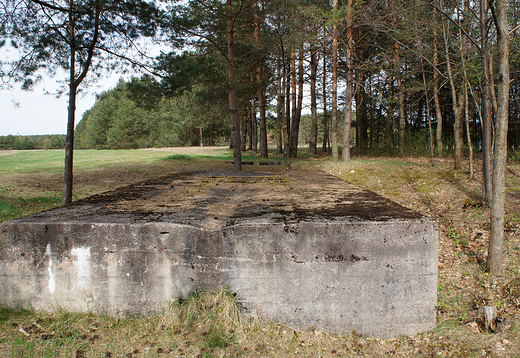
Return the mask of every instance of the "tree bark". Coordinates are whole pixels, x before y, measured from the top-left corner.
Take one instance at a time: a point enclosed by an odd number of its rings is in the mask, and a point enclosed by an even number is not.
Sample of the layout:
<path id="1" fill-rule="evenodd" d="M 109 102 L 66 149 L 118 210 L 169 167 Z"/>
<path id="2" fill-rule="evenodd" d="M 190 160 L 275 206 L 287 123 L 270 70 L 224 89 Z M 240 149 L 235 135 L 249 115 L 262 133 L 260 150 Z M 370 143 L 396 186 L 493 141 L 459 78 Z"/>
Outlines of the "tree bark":
<path id="1" fill-rule="evenodd" d="M 404 158 L 405 152 L 405 119 L 404 96 L 404 90 L 402 85 L 401 72 L 401 65 L 399 49 L 399 45 L 396 41 L 395 46 L 395 59 L 397 74 L 398 104 L 399 102 L 399 148 L 400 156 Z M 424 70 L 423 73 L 424 76 Z"/>
<path id="2" fill-rule="evenodd" d="M 292 114 L 290 132 L 290 158 L 296 158 L 297 156 L 298 139 L 299 133 L 299 127 L 301 115 L 301 108 L 303 93 L 302 94 L 303 80 L 303 65 L 301 57 L 303 53 L 300 51 L 300 61 L 298 67 L 298 71 L 296 71 L 296 53 L 292 51 L 291 58 L 292 66 L 293 70 L 292 79 L 292 87 L 293 91 L 292 104 Z"/>
<path id="3" fill-rule="evenodd" d="M 429 99 L 428 94 L 428 90 L 426 80 L 426 75 L 423 62 L 421 59 L 422 66 L 423 78 L 423 82 L 425 94 L 426 108 L 426 114 L 429 132 L 429 138 L 430 156 L 432 168 L 434 165 L 434 150 L 433 135 L 431 122 L 430 111 Z"/>
<path id="4" fill-rule="evenodd" d="M 394 102 L 394 79 L 392 75 L 389 75 L 388 84 L 389 89 L 388 91 L 387 108 L 388 106 L 387 113 L 385 129 L 385 147 L 389 154 L 392 148 L 393 138 Z"/>
<path id="5" fill-rule="evenodd" d="M 399 104 L 399 148 L 401 157 L 404 157 L 405 153 L 405 124 L 406 126 L 405 117 L 405 109 L 404 90 L 402 84 L 401 76 L 398 74 L 397 81 L 398 92 Z"/>
<path id="6" fill-rule="evenodd" d="M 327 153 L 330 147 L 329 138 L 329 124 L 327 112 L 327 70 L 326 72 L 327 57 L 324 49 L 323 56 L 323 80 L 322 84 L 323 108 L 323 116 L 322 120 L 323 130 L 323 140 L 322 147 L 323 153 Z"/>
<path id="7" fill-rule="evenodd" d="M 347 73 L 346 83 L 344 124 L 343 145 L 342 160 L 345 162 L 350 161 L 351 157 L 350 148 L 350 141 L 352 117 L 353 82 L 353 45 L 352 22 L 352 0 L 348 0 L 347 7 L 348 5 L 347 14 L 347 46 L 346 51 Z"/>
<path id="8" fill-rule="evenodd" d="M 257 68 L 256 72 L 257 78 L 257 82 L 259 86 L 258 93 L 259 118 L 260 130 L 260 156 L 264 158 L 268 158 L 268 152 L 265 108 L 266 104 L 265 97 L 265 89 L 263 83 L 263 68 L 262 61 L 260 61 L 261 64 Z M 260 22 L 257 10 L 254 12 L 255 34 L 255 44 L 257 48 L 260 48 Z M 254 8 L 257 9 L 257 3 L 255 0 L 254 4 Z"/>
<path id="9" fill-rule="evenodd" d="M 365 72 L 358 70 L 356 72 L 356 83 L 360 84 L 356 87 L 355 98 L 356 117 L 357 127 L 357 132 L 358 136 L 357 142 L 359 153 L 366 153 L 368 150 L 368 128 L 367 105 L 367 100 L 366 93 L 364 88 L 365 78 Z"/>
<path id="10" fill-rule="evenodd" d="M 277 155 L 283 154 L 282 137 L 282 117 L 284 110 L 284 97 L 283 93 L 284 93 L 282 85 L 282 77 L 283 75 L 281 61 L 282 60 L 278 59 L 277 66 L 277 76 L 278 74 L 277 83 Z"/>
<path id="11" fill-rule="evenodd" d="M 241 130 L 241 147 L 242 151 L 246 151 L 247 141 L 247 129 L 248 117 L 247 112 L 248 112 L 246 108 L 243 108 L 242 113 Z M 239 115 L 239 119 L 240 121 L 240 117 Z"/>
<path id="12" fill-rule="evenodd" d="M 317 105 L 316 92 L 317 70 L 317 65 L 316 52 L 314 48 L 311 49 L 310 66 L 310 80 L 311 102 L 311 126 L 309 142 L 308 157 L 312 158 L 316 155 L 317 132 Z"/>
<path id="13" fill-rule="evenodd" d="M 332 121 L 331 136 L 332 154 L 335 161 L 339 159 L 338 147 L 337 130 L 337 70 L 338 54 L 337 21 L 337 17 L 336 13 L 338 7 L 337 0 L 333 0 L 333 58 L 332 81 Z"/>
<path id="14" fill-rule="evenodd" d="M 460 50 L 462 59 L 463 71 L 464 86 L 463 90 L 464 96 L 464 117 L 465 121 L 466 129 L 467 142 L 469 150 L 469 156 L 470 178 L 472 179 L 474 178 L 473 159 L 473 148 L 471 138 L 471 134 L 469 120 L 469 100 L 468 91 L 469 83 L 467 75 L 465 55 L 465 48 L 464 50 L 465 41 L 463 41 L 463 35 L 461 30 L 460 35 L 461 40 L 460 43 Z"/>
<path id="15" fill-rule="evenodd" d="M 443 125 L 443 121 L 440 101 L 439 94 L 439 74 L 437 69 L 438 65 L 437 41 L 435 41 L 434 63 L 434 67 L 435 67 L 433 72 L 434 76 L 434 82 L 433 86 L 434 94 L 434 99 L 436 118 L 437 123 L 436 130 L 436 152 L 437 156 L 442 157 L 443 153 L 443 144 L 442 137 Z"/>
<path id="16" fill-rule="evenodd" d="M 290 117 L 286 114 L 288 113 L 290 108 L 289 100 L 290 96 L 289 97 L 290 89 L 290 75 L 284 60 L 284 66 L 283 87 L 286 88 L 286 97 L 285 101 L 286 107 L 286 113 L 282 112 L 281 123 L 283 139 L 283 150 L 285 166 L 285 170 L 290 170 L 291 168 L 289 152 L 289 125 L 287 119 Z M 282 108 L 284 108 L 283 103 L 282 104 Z"/>
<path id="17" fill-rule="evenodd" d="M 436 118 L 437 123 L 436 130 L 436 152 L 437 156 L 442 157 L 443 155 L 443 144 L 442 140 L 443 122 L 440 100 L 439 95 L 439 72 L 438 68 L 439 64 L 438 37 L 437 27 L 434 27 L 434 39 L 433 37 L 434 44 L 433 63 L 434 67 L 433 71 L 434 81 L 433 87 L 434 93 L 434 99 Z M 434 16 L 435 22 L 437 19 L 437 10 L 438 9 L 434 8 Z"/>
<path id="18" fill-rule="evenodd" d="M 64 189 L 62 202 L 63 206 L 72 203 L 73 183 L 73 159 L 74 137 L 75 116 L 76 102 L 77 87 L 75 84 L 75 51 L 72 47 L 71 54 L 70 80 L 69 87 L 69 95 L 68 114 L 65 157 L 64 180 Z"/>
<path id="19" fill-rule="evenodd" d="M 97 43 L 99 34 L 99 23 L 102 10 L 100 4 L 96 3 L 94 10 L 95 14 L 94 32 L 91 44 L 89 48 L 86 62 L 79 76 L 76 79 L 76 48 L 75 33 L 74 10 L 74 1 L 70 0 L 68 12 L 69 21 L 70 51 L 69 88 L 69 97 L 67 127 L 65 159 L 64 178 L 64 190 L 61 204 L 66 205 L 72 203 L 73 185 L 73 162 L 74 140 L 75 117 L 77 90 L 79 86 L 85 78 L 91 65 L 95 47 Z"/>
<path id="20" fill-rule="evenodd" d="M 482 67 L 481 87 L 482 91 L 481 107 L 482 123 L 482 141 L 483 159 L 482 168 L 483 176 L 482 197 L 491 203 L 492 199 L 492 172 L 493 168 L 492 157 L 492 108 L 490 74 L 490 67 L 489 60 L 491 55 L 488 40 L 488 33 L 489 9 L 487 0 L 480 0 L 480 13 L 481 17 L 480 21 L 481 37 Z"/>
<path id="21" fill-rule="evenodd" d="M 268 145 L 267 141 L 266 118 L 266 109 L 265 92 L 264 88 L 260 88 L 258 92 L 258 101 L 259 113 L 260 135 L 260 156 L 264 158 L 268 158 Z"/>
<path id="22" fill-rule="evenodd" d="M 455 155 L 454 169 L 459 170 L 462 166 L 462 129 L 462 118 L 464 107 L 464 99 L 462 95 L 457 95 L 457 90 L 454 81 L 454 77 L 451 65 L 451 57 L 449 53 L 446 29 L 443 21 L 445 49 L 446 53 L 446 60 L 450 85 L 451 89 L 452 99 L 452 105 L 455 119 L 454 126 Z"/>
<path id="23" fill-rule="evenodd" d="M 258 151 L 258 125 L 256 115 L 255 100 L 253 97 L 251 100 L 250 112 L 251 120 L 251 149 L 253 154 L 256 155 Z"/>
<path id="24" fill-rule="evenodd" d="M 228 58 L 229 92 L 229 100 L 232 143 L 233 147 L 233 165 L 235 171 L 242 171 L 241 153 L 240 126 L 236 100 L 235 77 L 234 39 L 234 18 L 232 4 L 232 0 L 227 0 L 228 17 L 227 21 L 228 49 Z"/>
<path id="25" fill-rule="evenodd" d="M 504 230 L 505 190 L 505 173 L 507 158 L 507 137 L 510 93 L 509 40 L 507 17 L 507 0 L 496 0 L 494 10 L 496 19 L 497 39 L 498 60 L 499 60 L 497 83 L 498 94 L 497 99 L 497 107 L 495 131 L 494 160 L 492 197 L 491 212 L 491 236 L 487 264 L 491 274 L 495 279 L 502 275 L 502 246 Z"/>

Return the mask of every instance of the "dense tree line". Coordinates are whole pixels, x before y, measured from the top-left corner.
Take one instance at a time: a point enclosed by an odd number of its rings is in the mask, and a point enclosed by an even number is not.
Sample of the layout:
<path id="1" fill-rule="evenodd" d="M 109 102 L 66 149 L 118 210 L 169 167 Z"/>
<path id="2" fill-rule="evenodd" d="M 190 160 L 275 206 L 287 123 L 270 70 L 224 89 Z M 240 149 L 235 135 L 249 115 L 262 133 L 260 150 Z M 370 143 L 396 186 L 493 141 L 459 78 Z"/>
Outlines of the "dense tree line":
<path id="1" fill-rule="evenodd" d="M 17 135 L 9 135 L 7 136 L 0 136 L 0 150 L 20 150 L 43 149 L 65 149 L 65 135 L 31 135 L 27 136 Z"/>
<path id="2" fill-rule="evenodd" d="M 478 1 L 460 0 L 364 1 L 342 0 L 232 0 L 220 1 L 206 0 L 170 1 L 165 8 L 152 1 L 81 1 L 7 0 L 8 15 L 2 24 L 0 34 L 13 37 L 19 48 L 28 49 L 9 74 L 29 87 L 38 78 L 33 75 L 43 68 L 52 71 L 59 67 L 69 70 L 69 119 L 64 202 L 70 201 L 75 93 L 91 67 L 97 69 L 116 66 L 122 58 L 141 68 L 148 65 L 124 51 L 135 48 L 140 56 L 145 48 L 135 40 L 160 33 L 163 46 L 171 47 L 146 68 L 157 78 L 157 84 L 135 84 L 143 90 L 143 96 L 129 97 L 123 85 L 113 93 L 102 95 L 94 108 L 86 114 L 78 131 L 86 135 L 79 144 L 97 147 L 129 147 L 186 142 L 180 122 L 183 116 L 200 129 L 221 137 L 226 130 L 233 150 L 235 170 L 241 170 L 241 151 L 249 147 L 263 157 L 267 157 L 267 123 L 271 112 L 276 119 L 276 150 L 284 153 L 286 168 L 290 169 L 290 159 L 298 156 L 303 109 L 308 105 L 311 115 L 308 139 L 308 156 L 314 156 L 321 141 L 323 152 L 330 152 L 335 160 L 350 160 L 352 146 L 359 153 L 407 155 L 422 147 L 432 155 L 453 154 L 455 168 L 460 169 L 466 153 L 473 176 L 475 151 L 483 160 L 483 197 L 493 204 L 492 236 L 499 238 L 503 229 L 504 172 L 507 150 L 520 144 L 517 93 L 520 87 L 517 56 L 520 2 L 514 0 Z M 9 19 L 23 19 L 11 27 Z M 318 120 L 321 116 L 322 131 L 318 131 Z M 309 98 L 304 98 L 305 89 L 309 89 Z M 489 253 L 501 250 L 498 244 Z"/>
<path id="3" fill-rule="evenodd" d="M 99 95 L 94 106 L 83 114 L 82 119 L 76 127 L 76 147 L 90 149 L 125 149 L 203 145 L 221 145 L 229 143 L 229 133 L 224 108 L 217 103 L 209 107 L 204 105 L 205 97 L 194 89 L 175 96 L 167 97 L 162 96 L 158 90 L 158 83 L 149 76 L 144 76 L 127 82 L 121 80 L 115 88 Z"/>

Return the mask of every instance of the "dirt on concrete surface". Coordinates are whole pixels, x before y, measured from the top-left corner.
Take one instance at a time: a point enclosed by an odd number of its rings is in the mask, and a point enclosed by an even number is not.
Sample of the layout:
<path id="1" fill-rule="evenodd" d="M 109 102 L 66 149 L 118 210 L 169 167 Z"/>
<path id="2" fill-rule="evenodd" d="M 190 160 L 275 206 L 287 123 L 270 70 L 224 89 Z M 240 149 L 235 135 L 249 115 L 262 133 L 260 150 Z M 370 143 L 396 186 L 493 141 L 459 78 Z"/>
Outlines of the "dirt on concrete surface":
<path id="1" fill-rule="evenodd" d="M 242 172 L 219 170 L 191 171 L 179 171 L 82 199 L 68 206 L 32 216 L 29 220 L 65 220 L 131 222 L 149 222 L 156 221 L 175 222 L 193 225 L 224 225 L 244 219 L 282 220 L 286 222 L 297 222 L 301 220 L 324 220 L 344 218 L 359 220 L 417 219 L 423 216 L 374 193 L 343 181 L 321 171 L 292 171 L 264 172 L 256 166 Z"/>

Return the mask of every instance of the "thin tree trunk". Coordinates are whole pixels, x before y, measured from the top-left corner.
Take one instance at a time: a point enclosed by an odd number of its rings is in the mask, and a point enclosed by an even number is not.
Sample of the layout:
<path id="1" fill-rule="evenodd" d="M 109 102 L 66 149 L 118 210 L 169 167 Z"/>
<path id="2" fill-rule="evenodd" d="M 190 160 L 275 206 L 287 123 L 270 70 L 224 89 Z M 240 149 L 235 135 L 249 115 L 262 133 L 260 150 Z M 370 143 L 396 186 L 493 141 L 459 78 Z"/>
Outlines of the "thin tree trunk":
<path id="1" fill-rule="evenodd" d="M 257 82 L 259 86 L 258 93 L 259 121 L 260 127 L 260 156 L 266 158 L 268 157 L 267 133 L 266 126 L 266 111 L 265 90 L 263 82 L 263 62 L 261 61 L 256 71 L 257 78 Z M 259 17 L 257 11 L 254 12 L 255 34 L 255 44 L 257 48 L 260 48 L 260 22 Z M 255 0 L 254 4 L 254 8 L 257 9 L 257 3 Z"/>
<path id="2" fill-rule="evenodd" d="M 481 85 L 482 91 L 481 108 L 482 138 L 483 162 L 482 166 L 483 176 L 482 197 L 491 203 L 492 199 L 492 173 L 493 169 L 492 156 L 492 101 L 491 97 L 492 89 L 490 79 L 490 49 L 488 41 L 488 31 L 489 9 L 487 0 L 480 0 L 480 10 L 481 17 L 480 21 L 481 37 L 482 65 L 482 70 Z"/>
<path id="3" fill-rule="evenodd" d="M 368 149 L 368 134 L 367 111 L 367 98 L 365 90 L 365 73 L 362 69 L 358 68 L 355 73 L 357 86 L 355 93 L 356 112 L 357 132 L 357 145 L 359 153 L 366 153 Z M 357 57 L 360 63 L 364 63 L 366 58 L 364 49 L 359 49 L 357 52 Z M 347 27 L 347 46 L 349 46 L 349 30 Z M 353 49 L 351 49 L 352 52 L 346 54 L 348 64 L 348 56 L 353 57 Z M 362 38 L 363 34 L 361 29 L 359 29 L 359 37 Z M 352 14 L 346 16 L 351 16 Z M 347 17 L 347 22 L 349 21 Z"/>
<path id="4" fill-rule="evenodd" d="M 404 90 L 402 84 L 401 76 L 399 75 L 397 78 L 397 82 L 399 101 L 399 141 L 400 154 L 403 158 L 405 154 L 405 109 Z"/>
<path id="5" fill-rule="evenodd" d="M 423 82 L 425 94 L 426 105 L 427 111 L 426 113 L 429 131 L 429 140 L 430 152 L 431 164 L 433 168 L 434 166 L 434 148 L 432 127 L 431 123 L 430 112 L 429 100 L 428 95 L 428 91 L 427 87 L 426 78 L 423 61 L 421 61 L 422 65 L 423 78 Z"/>
<path id="6" fill-rule="evenodd" d="M 302 70 L 303 64 L 301 58 L 302 52 L 300 52 L 300 61 L 298 67 L 298 72 L 296 69 L 296 53 L 292 52 L 291 56 L 292 60 L 292 66 L 293 70 L 292 79 L 292 87 L 293 91 L 292 104 L 292 114 L 290 132 L 290 158 L 297 158 L 297 150 L 298 144 L 299 128 L 301 113 L 301 99 L 303 95 L 302 90 L 303 68 Z"/>
<path id="7" fill-rule="evenodd" d="M 303 64 L 304 58 L 304 54 L 302 49 L 300 49 L 299 57 L 297 87 L 296 105 L 291 123 L 290 142 L 290 152 L 291 158 L 297 158 L 297 153 L 299 141 L 299 129 L 300 125 L 302 108 L 303 100 L 303 88 L 304 68 Z"/>
<path id="8" fill-rule="evenodd" d="M 67 122 L 66 148 L 65 155 L 64 180 L 64 190 L 61 204 L 66 205 L 72 203 L 73 185 L 73 162 L 74 140 L 75 115 L 76 105 L 77 90 L 79 86 L 85 78 L 90 68 L 95 47 L 98 40 L 100 19 L 102 8 L 97 2 L 94 9 L 95 15 L 94 34 L 92 38 L 91 45 L 88 51 L 86 62 L 79 76 L 76 79 L 76 51 L 75 34 L 74 11 L 74 2 L 71 0 L 69 2 L 69 24 L 70 48 L 69 91 L 68 117 Z"/>
<path id="9" fill-rule="evenodd" d="M 465 59 L 465 51 L 463 48 L 465 42 L 461 40 L 463 35 L 461 31 L 460 36 L 461 36 L 460 47 L 461 54 L 463 67 L 464 83 L 464 94 L 465 122 L 466 128 L 467 142 L 469 150 L 469 156 L 470 178 L 472 179 L 474 178 L 473 161 L 473 150 L 471 138 L 471 134 L 469 120 L 469 103 L 468 88 L 469 82 L 467 76 L 466 64 Z"/>
<path id="10" fill-rule="evenodd" d="M 443 155 L 443 144 L 442 140 L 443 122 L 440 100 L 439 95 L 439 74 L 438 70 L 439 62 L 438 39 L 438 34 L 437 27 L 434 27 L 434 46 L 433 63 L 434 67 L 433 71 L 434 81 L 433 87 L 434 93 L 434 99 L 436 118 L 437 123 L 436 130 L 436 150 L 437 156 L 442 157 Z M 437 10 L 438 9 L 434 8 L 434 18 L 437 19 Z"/>
<path id="11" fill-rule="evenodd" d="M 251 146 L 252 152 L 255 156 L 256 155 L 258 151 L 258 125 L 256 115 L 255 100 L 253 97 L 251 100 L 250 112 L 251 120 Z"/>
<path id="12" fill-rule="evenodd" d="M 291 70 L 290 74 L 291 78 L 291 117 L 291 121 L 288 128 L 289 132 L 289 138 L 290 146 L 292 147 L 291 137 L 292 139 L 292 134 L 293 122 L 296 115 L 297 109 L 297 81 L 296 58 L 296 54 L 293 49 L 291 52 L 291 64 L 290 66 Z M 291 156 L 291 147 L 289 152 Z"/>
<path id="13" fill-rule="evenodd" d="M 258 92 L 258 101 L 259 113 L 260 135 L 260 156 L 264 158 L 268 157 L 267 133 L 266 126 L 266 109 L 265 92 L 262 87 Z"/>
<path id="14" fill-rule="evenodd" d="M 229 102 L 230 110 L 231 132 L 231 139 L 233 147 L 233 155 L 234 159 L 233 162 L 235 171 L 241 171 L 242 169 L 241 153 L 240 126 L 236 100 L 235 77 L 234 39 L 234 18 L 232 6 L 232 0 L 227 0 L 228 16 L 227 22 L 228 44 L 228 60 L 229 88 Z"/>
<path id="15" fill-rule="evenodd" d="M 466 128 L 467 140 L 469 151 L 469 160 L 470 174 L 470 178 L 473 179 L 474 177 L 473 156 L 473 148 L 472 144 L 470 127 L 469 118 L 469 106 L 468 91 L 466 86 L 464 95 L 465 99 L 465 118 Z"/>
<path id="16" fill-rule="evenodd" d="M 491 236 L 487 264 L 491 274 L 496 279 L 502 275 L 502 246 L 504 230 L 505 194 L 505 173 L 507 158 L 507 137 L 509 110 L 510 90 L 509 43 L 507 12 L 507 0 L 496 0 L 495 4 L 495 8 L 497 35 L 497 48 L 499 61 L 497 90 L 498 88 L 495 134 L 494 157 L 494 162 L 491 213 Z"/>
<path id="17" fill-rule="evenodd" d="M 390 153 L 392 147 L 393 139 L 393 128 L 394 106 L 394 80 L 392 75 L 389 75 L 388 86 L 389 87 L 388 94 L 387 106 L 388 106 L 386 122 L 385 131 L 385 146 L 386 150 Z"/>
<path id="18" fill-rule="evenodd" d="M 399 118 L 399 152 L 401 157 L 404 157 L 405 153 L 405 129 L 404 106 L 404 93 L 401 79 L 402 75 L 400 55 L 400 49 L 399 42 L 395 41 L 394 48 L 394 67 L 396 75 L 397 88 L 398 92 Z M 397 17 L 395 13 L 392 18 L 394 24 L 397 24 Z M 427 91 L 425 87 L 425 93 L 427 98 Z M 423 69 L 423 80 L 424 78 L 424 67 Z M 428 115 L 429 113 L 429 106 L 428 108 Z M 430 127 L 430 133 L 431 131 L 431 125 Z M 429 121 L 429 115 L 428 118 Z M 433 166 L 433 160 L 432 163 Z"/>
<path id="19" fill-rule="evenodd" d="M 373 151 L 375 140 L 376 135 L 375 122 L 375 108 L 376 108 L 375 104 L 371 104 L 370 109 L 370 133 L 369 142 L 369 146 Z M 368 90 L 369 96 L 371 96 L 372 92 L 372 87 L 371 85 L 372 81 L 372 77 L 370 74 L 366 82 Z"/>
<path id="20" fill-rule="evenodd" d="M 291 107 L 291 72 L 290 60 L 288 59 L 289 64 L 287 66 L 284 59 L 284 69 L 285 77 L 284 75 L 285 83 L 284 87 L 285 89 L 285 115 L 287 127 L 287 133 L 288 135 L 286 139 L 284 136 L 284 154 L 285 152 L 285 140 L 289 141 L 290 129 Z M 287 147 L 287 152 L 289 155 L 289 147 Z"/>
<path id="21" fill-rule="evenodd" d="M 248 111 L 249 109 L 249 111 L 247 115 L 248 121 L 249 123 L 248 124 L 251 130 L 249 132 L 249 145 L 247 150 L 253 152 L 253 129 L 255 122 L 253 118 L 254 117 L 252 105 L 251 107 L 251 99 L 248 103 L 249 105 Z M 257 153 L 252 153 L 255 154 Z"/>
<path id="22" fill-rule="evenodd" d="M 448 44 L 446 30 L 443 20 L 444 39 L 446 50 L 446 60 L 450 85 L 451 89 L 452 97 L 452 103 L 455 120 L 454 127 L 455 155 L 455 159 L 454 168 L 457 170 L 461 169 L 462 165 L 462 142 L 461 127 L 463 108 L 464 101 L 463 96 L 458 96 L 456 91 L 451 64 L 451 58 L 449 54 Z"/>
<path id="23" fill-rule="evenodd" d="M 282 128 L 281 124 L 282 120 L 281 120 L 284 110 L 284 97 L 283 93 L 284 93 L 282 85 L 282 75 L 283 77 L 281 61 L 282 60 L 278 59 L 277 64 L 277 76 L 278 74 L 277 83 L 277 155 L 283 154 L 282 137 Z"/>
<path id="24" fill-rule="evenodd" d="M 347 44 L 346 53 L 347 71 L 345 99 L 345 106 L 343 144 L 342 160 L 345 162 L 351 160 L 350 145 L 351 128 L 352 118 L 352 110 L 353 88 L 353 44 L 352 21 L 352 0 L 348 0 L 347 7 L 348 5 L 347 14 Z"/>
<path id="25" fill-rule="evenodd" d="M 65 160 L 64 179 L 64 189 L 62 202 L 63 206 L 72 203 L 73 183 L 73 158 L 74 134 L 76 100 L 77 88 L 75 84 L 75 49 L 72 47 L 71 54 L 71 58 L 69 92 L 68 117 L 67 125 L 66 146 Z"/>
<path id="26" fill-rule="evenodd" d="M 289 152 L 289 124 L 287 120 L 290 117 L 286 114 L 289 112 L 290 106 L 289 102 L 290 97 L 289 92 L 290 94 L 290 74 L 288 70 L 284 59 L 283 63 L 284 63 L 283 70 L 284 74 L 283 79 L 283 87 L 286 88 L 286 97 L 285 101 L 286 106 L 284 106 L 282 102 L 282 108 L 286 107 L 287 113 L 282 111 L 281 122 L 282 131 L 283 139 L 283 151 L 285 166 L 285 170 L 290 170 L 291 168 Z"/>
<path id="27" fill-rule="evenodd" d="M 248 119 L 247 112 L 246 108 L 243 108 L 242 113 L 241 130 L 241 150 L 244 151 L 246 150 L 247 142 Z"/>
<path id="28" fill-rule="evenodd" d="M 314 157 L 316 153 L 317 133 L 317 108 L 316 91 L 317 69 L 317 65 L 316 52 L 313 47 L 313 49 L 311 49 L 310 68 L 311 69 L 310 76 L 311 106 L 311 128 L 310 133 L 308 155 L 310 158 Z"/>
<path id="29" fill-rule="evenodd" d="M 404 90 L 402 85 L 401 72 L 401 65 L 399 48 L 399 44 L 397 41 L 395 44 L 395 60 L 397 76 L 398 101 L 399 105 L 399 146 L 400 156 L 404 158 L 405 152 L 405 119 L 404 96 Z"/>
<path id="30" fill-rule="evenodd" d="M 358 139 L 357 144 L 359 153 L 366 153 L 368 149 L 368 133 L 367 110 L 367 98 L 364 86 L 365 82 L 365 73 L 361 70 L 358 69 L 356 72 L 356 83 L 358 84 L 355 93 L 355 101 L 357 129 Z"/>
<path id="31" fill-rule="evenodd" d="M 324 49 L 323 56 L 323 80 L 322 84 L 323 100 L 323 116 L 322 120 L 323 130 L 323 140 L 322 147 L 323 153 L 328 153 L 328 146 L 330 149 L 329 140 L 329 131 L 327 109 L 327 88 L 326 84 L 327 80 L 327 70 L 326 72 L 327 57 Z"/>
<path id="32" fill-rule="evenodd" d="M 333 59 L 332 82 L 332 126 L 331 130 L 332 144 L 332 150 L 333 160 L 338 160 L 339 158 L 338 148 L 337 129 L 337 71 L 338 53 L 337 55 L 338 49 L 337 26 L 336 12 L 338 7 L 337 0 L 333 0 L 333 12 L 334 10 L 333 19 Z"/>

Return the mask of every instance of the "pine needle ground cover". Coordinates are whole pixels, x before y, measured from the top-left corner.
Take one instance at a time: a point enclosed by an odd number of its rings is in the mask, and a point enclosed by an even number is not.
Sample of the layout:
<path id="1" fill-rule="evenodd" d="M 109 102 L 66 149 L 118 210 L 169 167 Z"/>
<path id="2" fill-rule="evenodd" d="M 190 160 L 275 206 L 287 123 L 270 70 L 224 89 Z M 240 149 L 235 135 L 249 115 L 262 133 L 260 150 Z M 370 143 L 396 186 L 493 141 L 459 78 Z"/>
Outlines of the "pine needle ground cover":
<path id="1" fill-rule="evenodd" d="M 508 193 L 504 278 L 494 283 L 485 271 L 489 228 L 489 209 L 487 203 L 480 201 L 480 173 L 470 180 L 468 170 L 454 171 L 450 160 L 436 159 L 434 168 L 427 158 L 356 158 L 348 163 L 333 162 L 324 155 L 312 160 L 300 159 L 293 161 L 293 170 L 319 169 L 376 192 L 439 221 L 439 272 L 437 329 L 411 337 L 386 340 L 360 336 L 355 332 L 342 332 L 335 334 L 315 330 L 299 331 L 278 322 L 266 322 L 242 314 L 233 293 L 225 290 L 213 292 L 195 292 L 188 297 L 172 300 L 171 305 L 153 316 L 117 318 L 59 310 L 51 313 L 2 307 L 0 311 L 0 357 L 125 357 L 210 357 L 233 356 L 259 357 L 302 356 L 345 357 L 356 356 L 379 357 L 393 356 L 406 357 L 515 357 L 520 351 L 519 325 L 520 295 L 520 197 L 517 190 L 520 186 L 520 166 L 509 162 L 507 175 Z M 191 170 L 230 167 L 231 151 L 220 148 L 182 148 L 178 149 L 121 151 L 78 151 L 76 158 L 75 194 L 77 199 L 152 178 L 176 170 Z M 58 151 L 4 152 L 0 157 L 0 200 L 10 204 L 11 215 L 0 202 L 2 220 L 54 207 L 60 203 L 62 152 Z M 493 333 L 483 327 L 483 305 L 496 307 L 502 323 Z M 282 170 L 280 165 L 261 168 L 269 171 Z M 246 160 L 259 161 L 258 157 L 250 155 Z M 282 160 L 272 154 L 270 160 Z M 40 198 L 56 198 L 48 201 Z"/>

